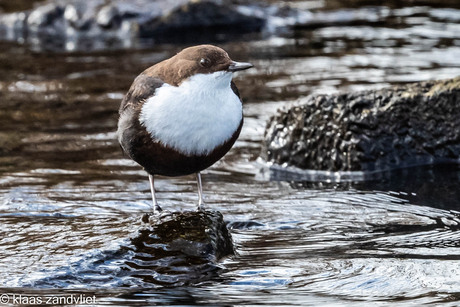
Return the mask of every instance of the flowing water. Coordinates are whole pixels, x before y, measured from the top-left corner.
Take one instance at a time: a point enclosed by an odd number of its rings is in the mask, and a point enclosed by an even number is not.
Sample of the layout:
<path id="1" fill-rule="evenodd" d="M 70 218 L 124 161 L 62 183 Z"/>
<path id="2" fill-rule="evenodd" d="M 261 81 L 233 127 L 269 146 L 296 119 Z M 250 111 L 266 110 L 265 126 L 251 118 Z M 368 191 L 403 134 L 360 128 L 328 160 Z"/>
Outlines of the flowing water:
<path id="1" fill-rule="evenodd" d="M 456 1 L 412 2 L 411 6 L 392 1 L 386 6 L 370 1 L 295 1 L 296 6 L 339 21 L 358 15 L 354 22 L 333 23 L 328 21 L 275 34 L 246 35 L 240 41 L 218 42 L 236 60 L 252 62 L 257 68 L 238 74 L 235 80 L 245 101 L 245 124 L 240 138 L 225 158 L 203 173 L 206 208 L 220 211 L 227 222 L 237 251 L 236 255 L 215 263 L 180 263 L 170 268 L 161 266 L 161 260 L 148 253 L 147 244 L 135 240 L 143 231 L 141 216 L 151 209 L 147 174 L 123 155 L 116 140 L 117 108 L 134 77 L 148 66 L 172 55 L 185 46 L 178 44 L 145 44 L 133 50 L 104 50 L 89 52 L 41 51 L 13 43 L 0 43 L 0 300 L 29 299 L 64 297 L 81 295 L 102 305 L 189 305 L 346 306 L 396 303 L 400 305 L 427 304 L 457 306 L 460 296 L 460 167 L 454 166 L 416 168 L 394 172 L 372 182 L 288 182 L 269 172 L 259 157 L 265 124 L 276 109 L 304 95 L 376 88 L 407 82 L 460 76 L 460 8 Z M 167 210 L 194 210 L 197 200 L 194 177 L 160 178 L 156 182 L 159 203 Z"/>

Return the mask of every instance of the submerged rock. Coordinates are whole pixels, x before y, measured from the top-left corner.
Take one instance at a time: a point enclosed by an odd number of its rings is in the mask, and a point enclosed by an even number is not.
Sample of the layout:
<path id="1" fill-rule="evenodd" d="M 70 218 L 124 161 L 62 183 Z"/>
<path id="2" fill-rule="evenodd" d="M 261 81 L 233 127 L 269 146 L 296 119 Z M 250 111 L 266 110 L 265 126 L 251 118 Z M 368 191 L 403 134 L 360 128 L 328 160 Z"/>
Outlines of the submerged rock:
<path id="1" fill-rule="evenodd" d="M 369 173 L 413 166 L 441 163 L 460 163 L 460 77 L 448 80 L 423 82 L 390 88 L 337 95 L 326 95 L 310 96 L 300 99 L 296 105 L 281 111 L 271 118 L 266 129 L 263 156 L 268 162 L 284 167 L 293 167 L 304 170 L 339 172 L 356 171 Z"/>

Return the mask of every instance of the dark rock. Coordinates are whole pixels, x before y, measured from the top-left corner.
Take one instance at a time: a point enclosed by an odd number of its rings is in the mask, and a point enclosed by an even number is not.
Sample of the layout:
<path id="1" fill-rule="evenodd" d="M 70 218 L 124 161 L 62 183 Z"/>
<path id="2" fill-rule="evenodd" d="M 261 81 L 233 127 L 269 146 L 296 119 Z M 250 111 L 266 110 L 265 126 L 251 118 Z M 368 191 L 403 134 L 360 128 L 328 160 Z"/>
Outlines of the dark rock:
<path id="1" fill-rule="evenodd" d="M 368 91 L 328 96 L 309 96 L 299 100 L 295 106 L 280 111 L 270 120 L 266 129 L 263 157 L 269 162 L 284 167 L 293 167 L 304 170 L 339 172 L 357 171 L 369 173 L 413 166 L 441 163 L 459 163 L 460 145 L 460 76 L 451 80 L 424 82 L 380 90 Z"/>
<path id="2" fill-rule="evenodd" d="M 63 13 L 63 8 L 58 5 L 54 3 L 52 3 L 39 7 L 31 12 L 28 16 L 27 20 L 27 24 L 30 29 L 39 30 L 37 29 L 42 28 L 53 25 L 55 21 L 62 17 Z"/>
<path id="3" fill-rule="evenodd" d="M 208 31 L 212 29 L 243 33 L 260 31 L 264 24 L 264 19 L 254 16 L 250 16 L 239 13 L 234 6 L 228 5 L 223 5 L 218 2 L 212 1 L 191 1 L 176 8 L 166 15 L 158 19 L 153 20 L 140 26 L 140 33 L 141 37 L 146 37 L 154 35 L 168 35 L 178 33 L 182 33 L 178 31 L 185 31 L 189 34 L 199 37 L 201 34 L 195 30 L 205 29 Z"/>
<path id="4" fill-rule="evenodd" d="M 105 29 L 113 29 L 118 28 L 121 24 L 122 20 L 122 16 L 118 8 L 112 5 L 105 5 L 107 6 L 102 7 L 98 13 L 97 12 L 96 20 L 97 24 L 101 27 Z"/>
<path id="5" fill-rule="evenodd" d="M 182 212 L 164 213 L 158 216 L 154 215 L 147 215 L 143 217 L 143 221 L 149 224 L 149 227 L 141 231 L 138 237 L 132 239 L 132 243 L 139 248 L 143 249 L 147 245 L 149 246 L 161 244 L 161 249 L 157 252 L 179 252 L 186 255 L 205 259 L 215 261 L 234 253 L 233 245 L 231 236 L 224 221 L 221 213 L 216 211 L 191 211 L 189 212 Z"/>
<path id="6" fill-rule="evenodd" d="M 93 17 L 86 16 L 88 11 L 88 7 L 83 3 L 76 3 L 74 4 L 69 4 L 65 6 L 64 17 L 65 22 L 73 29 L 79 31 L 87 31 L 93 26 L 94 22 Z"/>
<path id="7" fill-rule="evenodd" d="M 119 0 L 42 0 L 35 8 L 19 12 L 0 13 L 0 40 L 11 40 L 30 43 L 37 49 L 47 49 L 86 50 L 106 48 L 127 48 L 161 42 L 193 43 L 241 39 L 242 34 L 256 32 L 271 33 L 284 32 L 301 28 L 319 27 L 342 24 L 352 24 L 357 22 L 372 23 L 381 23 L 387 14 L 377 14 L 374 7 L 360 8 L 356 14 L 352 11 L 312 12 L 300 8 L 288 1 L 234 0 L 137 0 L 133 1 Z M 25 7 L 15 5 L 16 10 Z M 31 15 L 30 22 L 25 22 Z"/>
<path id="8" fill-rule="evenodd" d="M 32 9 L 22 12 L 0 14 L 0 39 L 30 42 L 40 48 L 46 48 L 91 49 L 91 44 L 95 48 L 102 48 L 107 45 L 113 46 L 118 41 L 119 45 L 124 47 L 133 45 L 137 40 L 146 38 L 156 41 L 173 41 L 178 37 L 182 41 L 185 34 L 189 40 L 200 41 L 213 35 L 220 37 L 227 35 L 239 35 L 250 32 L 261 31 L 268 17 L 268 11 L 260 11 L 264 6 L 246 6 L 232 1 L 214 0 L 182 0 L 174 1 L 162 0 L 158 1 L 140 0 L 130 2 L 122 0 L 49 0 Z M 243 14 L 241 8 L 246 8 Z"/>

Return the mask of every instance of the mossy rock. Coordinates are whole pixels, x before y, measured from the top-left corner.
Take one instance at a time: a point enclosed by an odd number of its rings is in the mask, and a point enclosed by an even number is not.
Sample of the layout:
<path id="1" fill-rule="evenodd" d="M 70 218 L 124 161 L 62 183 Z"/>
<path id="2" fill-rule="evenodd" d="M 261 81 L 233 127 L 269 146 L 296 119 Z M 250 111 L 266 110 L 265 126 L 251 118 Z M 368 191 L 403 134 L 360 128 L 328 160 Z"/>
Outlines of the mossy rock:
<path id="1" fill-rule="evenodd" d="M 319 95 L 302 98 L 294 105 L 279 111 L 270 119 L 265 132 L 265 140 L 262 155 L 268 162 L 278 166 L 306 170 L 334 172 L 359 172 L 370 173 L 414 166 L 442 163 L 459 163 L 460 147 L 460 77 L 447 80 L 422 82 L 378 90 L 373 90 L 335 95 Z"/>
<path id="2" fill-rule="evenodd" d="M 149 225 L 148 227 L 140 231 L 139 236 L 131 240 L 133 244 L 142 248 L 146 246 L 162 246 L 157 252 L 169 252 L 174 253 L 179 252 L 191 256 L 214 261 L 230 255 L 234 254 L 232 239 L 225 222 L 221 213 L 217 211 L 186 211 L 184 212 L 174 212 L 164 213 L 157 215 L 145 215 L 142 220 Z"/>

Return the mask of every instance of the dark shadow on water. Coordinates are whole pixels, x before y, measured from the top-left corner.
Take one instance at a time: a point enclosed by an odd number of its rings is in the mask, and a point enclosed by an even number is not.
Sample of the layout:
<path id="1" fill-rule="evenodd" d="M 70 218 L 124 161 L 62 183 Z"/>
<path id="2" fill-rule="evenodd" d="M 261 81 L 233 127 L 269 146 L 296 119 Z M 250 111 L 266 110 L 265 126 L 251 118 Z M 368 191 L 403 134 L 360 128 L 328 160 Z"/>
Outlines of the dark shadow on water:
<path id="1" fill-rule="evenodd" d="M 439 165 L 423 166 L 401 169 L 385 172 L 380 174 L 378 179 L 363 181 L 341 182 L 329 182 L 295 181 L 291 182 L 292 187 L 303 188 L 326 189 L 330 188 L 337 189 L 353 189 L 365 191 L 383 191 L 397 194 L 399 198 L 407 200 L 412 204 L 448 210 L 460 211 L 460 176 L 460 165 L 441 164 Z"/>
<path id="2" fill-rule="evenodd" d="M 390 172 L 384 176 L 382 180 L 355 183 L 353 186 L 358 189 L 400 192 L 399 197 L 407 200 L 413 204 L 448 210 L 460 211 L 460 188 L 460 166 L 456 165 L 449 165 L 423 166 L 397 170 Z"/>

